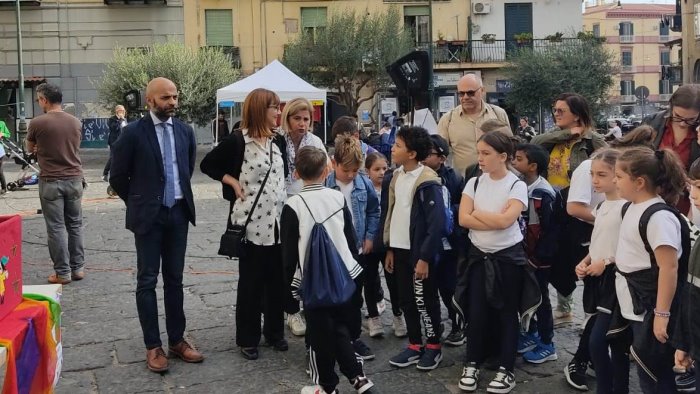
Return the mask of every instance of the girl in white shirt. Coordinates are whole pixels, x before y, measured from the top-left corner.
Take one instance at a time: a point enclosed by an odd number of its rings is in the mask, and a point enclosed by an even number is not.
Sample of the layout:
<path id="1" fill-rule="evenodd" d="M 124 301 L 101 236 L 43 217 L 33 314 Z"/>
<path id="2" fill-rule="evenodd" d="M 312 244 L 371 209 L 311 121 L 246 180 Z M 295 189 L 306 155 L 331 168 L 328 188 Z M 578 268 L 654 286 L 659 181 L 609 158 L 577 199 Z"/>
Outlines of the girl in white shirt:
<path id="1" fill-rule="evenodd" d="M 615 278 L 615 256 L 622 217 L 621 210 L 626 201 L 619 197 L 615 180 L 615 164 L 620 155 L 619 150 L 605 149 L 596 152 L 592 158 L 590 168 L 593 190 L 597 193 L 605 194 L 605 200 L 596 205 L 591 214 L 595 218 L 588 255 L 576 266 L 576 273 L 579 278 L 584 280 L 584 309 L 587 313 L 596 314 L 588 341 L 590 357 L 596 367 L 597 392 L 628 392 L 629 378 L 629 356 L 625 354 L 630 345 L 622 337 L 606 338 L 609 329 L 613 311 L 617 303 L 614 284 Z"/>
<path id="2" fill-rule="evenodd" d="M 515 361 L 519 328 L 518 316 L 525 273 L 526 255 L 522 244 L 523 236 L 518 221 L 522 211 L 528 206 L 527 185 L 507 169 L 507 165 L 514 155 L 514 145 L 509 136 L 499 132 L 492 132 L 482 136 L 477 143 L 478 163 L 484 174 L 468 181 L 463 193 L 459 213 L 459 223 L 470 230 L 469 237 L 473 245 L 470 249 L 468 267 L 465 271 L 467 277 L 466 300 L 467 342 L 466 363 L 458 386 L 463 390 L 472 392 L 478 389 L 479 367 L 486 355 L 485 343 L 495 331 L 500 341 L 499 352 L 499 371 L 487 387 L 489 392 L 508 393 L 515 387 L 513 369 Z M 495 314 L 498 327 L 492 327 L 488 318 L 491 313 Z M 488 272 L 495 273 L 489 277 Z"/>
<path id="3" fill-rule="evenodd" d="M 673 205 L 684 192 L 686 185 L 685 171 L 676 154 L 669 150 L 654 151 L 644 148 L 634 148 L 625 151 L 617 161 L 615 170 L 618 189 L 621 197 L 631 202 L 624 212 L 615 259 L 618 271 L 616 278 L 616 291 L 622 316 L 629 321 L 635 338 L 630 351 L 637 361 L 640 385 L 644 393 L 675 392 L 673 350 L 668 343 L 668 330 L 672 304 L 675 296 L 678 281 L 679 259 L 682 253 L 681 223 L 675 213 L 669 210 L 667 206 L 661 205 L 664 209 L 654 212 L 649 219 L 646 232 L 649 247 L 653 252 L 653 257 L 646 249 L 640 230 L 640 221 L 645 211 L 658 203 Z"/>

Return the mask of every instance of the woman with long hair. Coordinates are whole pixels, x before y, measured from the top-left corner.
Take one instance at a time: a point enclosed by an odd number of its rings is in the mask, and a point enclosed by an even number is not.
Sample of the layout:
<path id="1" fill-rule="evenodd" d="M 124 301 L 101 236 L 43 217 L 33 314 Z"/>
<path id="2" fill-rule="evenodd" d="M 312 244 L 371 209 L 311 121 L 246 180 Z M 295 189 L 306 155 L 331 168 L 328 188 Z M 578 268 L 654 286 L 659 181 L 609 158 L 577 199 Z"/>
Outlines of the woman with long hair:
<path id="1" fill-rule="evenodd" d="M 251 360 L 258 359 L 258 346 L 261 335 L 261 312 L 265 316 L 262 332 L 268 345 L 279 351 L 289 350 L 284 334 L 283 308 L 284 300 L 284 284 L 279 231 L 281 211 L 287 196 L 285 189 L 286 161 L 286 148 L 284 138 L 276 132 L 277 119 L 280 114 L 280 99 L 274 92 L 259 88 L 249 93 L 243 105 L 241 128 L 230 137 L 225 139 L 205 157 L 201 164 L 202 171 L 212 178 L 222 182 L 224 195 L 231 203 L 231 220 L 234 225 L 245 225 L 247 241 L 244 252 L 239 258 L 239 275 L 236 305 L 236 342 L 245 358 Z"/>

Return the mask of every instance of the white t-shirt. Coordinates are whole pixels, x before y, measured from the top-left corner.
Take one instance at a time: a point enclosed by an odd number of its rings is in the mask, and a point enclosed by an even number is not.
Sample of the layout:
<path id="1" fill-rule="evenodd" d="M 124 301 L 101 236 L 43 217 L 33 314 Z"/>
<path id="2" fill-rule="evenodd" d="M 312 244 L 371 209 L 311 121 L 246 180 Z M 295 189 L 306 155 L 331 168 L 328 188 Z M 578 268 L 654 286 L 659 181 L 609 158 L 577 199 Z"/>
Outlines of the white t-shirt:
<path id="1" fill-rule="evenodd" d="M 658 202 L 664 202 L 662 198 L 658 196 L 650 200 L 637 204 L 630 205 L 621 224 L 617 251 L 615 257 L 617 268 L 622 272 L 629 273 L 651 268 L 650 256 L 645 249 L 639 230 L 639 222 L 644 211 L 650 206 Z M 647 239 L 653 250 L 661 246 L 670 246 L 676 249 L 678 258 L 682 255 L 681 238 L 681 228 L 678 220 L 670 211 L 659 211 L 652 215 L 647 226 Z M 629 320 L 642 321 L 644 315 L 634 315 L 632 301 L 626 279 L 618 273 L 616 277 L 616 292 L 623 316 Z"/>
<path id="2" fill-rule="evenodd" d="M 527 185 L 509 171 L 506 176 L 499 180 L 492 180 L 488 173 L 479 177 L 479 183 L 475 194 L 474 190 L 475 178 L 471 178 L 465 187 L 463 193 L 469 196 L 474 202 L 474 209 L 487 212 L 500 213 L 506 206 L 509 200 L 514 199 L 523 203 L 524 207 L 528 207 L 528 194 Z M 493 253 L 511 247 L 524 239 L 517 220 L 506 229 L 502 230 L 469 230 L 469 237 L 473 244 L 482 251 L 488 253 Z"/>
<path id="3" fill-rule="evenodd" d="M 621 222 L 622 221 L 621 212 L 623 205 L 627 202 L 621 199 L 620 200 L 604 201 L 601 205 L 599 209 L 594 208 L 592 211 L 595 220 L 590 243 L 589 252 L 592 261 L 597 261 L 608 258 L 609 259 L 614 258 L 616 253 Z"/>
<path id="4" fill-rule="evenodd" d="M 412 171 L 404 172 L 403 167 L 398 168 L 394 173 L 396 179 L 394 194 L 395 198 L 390 223 L 390 247 L 395 248 L 410 250 L 410 218 L 413 199 L 413 193 L 416 181 L 424 168 L 422 164 Z"/>
<path id="5" fill-rule="evenodd" d="M 582 162 L 572 173 L 567 203 L 577 202 L 586 204 L 593 208 L 601 202 L 605 200 L 605 195 L 601 193 L 596 193 L 593 188 L 592 183 L 591 168 L 592 162 L 590 159 Z"/>
<path id="6" fill-rule="evenodd" d="M 354 183 L 352 182 L 348 183 L 344 183 L 340 181 L 336 178 L 336 182 L 345 199 L 347 205 L 352 215 L 353 223 L 355 223 L 355 219 L 352 207 L 353 207 L 352 202 L 352 192 L 354 188 Z"/>

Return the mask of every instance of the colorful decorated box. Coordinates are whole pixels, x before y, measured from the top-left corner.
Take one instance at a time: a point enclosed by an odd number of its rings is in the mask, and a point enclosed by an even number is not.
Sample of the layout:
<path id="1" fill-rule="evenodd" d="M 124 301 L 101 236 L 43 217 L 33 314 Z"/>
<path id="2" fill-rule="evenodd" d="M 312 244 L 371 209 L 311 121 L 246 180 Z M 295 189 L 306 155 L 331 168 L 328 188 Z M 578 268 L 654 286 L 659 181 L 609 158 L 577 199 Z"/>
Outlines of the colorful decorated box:
<path id="1" fill-rule="evenodd" d="M 22 264 L 21 241 L 21 217 L 17 215 L 11 216 L 0 216 L 0 321 L 19 305 L 22 299 Z"/>
<path id="2" fill-rule="evenodd" d="M 0 388 L 2 387 L 5 379 L 7 366 L 7 360 L 8 354 L 6 348 L 2 347 L 0 347 Z"/>

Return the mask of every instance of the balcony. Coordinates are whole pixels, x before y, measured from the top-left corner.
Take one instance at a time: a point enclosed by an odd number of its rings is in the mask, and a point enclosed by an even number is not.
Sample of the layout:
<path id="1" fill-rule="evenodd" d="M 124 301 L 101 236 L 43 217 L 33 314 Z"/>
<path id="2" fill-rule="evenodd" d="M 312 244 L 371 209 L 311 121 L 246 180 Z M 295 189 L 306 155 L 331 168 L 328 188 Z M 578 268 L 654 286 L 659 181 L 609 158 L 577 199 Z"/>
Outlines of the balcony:
<path id="1" fill-rule="evenodd" d="M 528 48 L 538 52 L 544 52 L 553 47 L 566 46 L 574 46 L 579 43 L 579 39 L 575 38 L 563 38 L 559 41 L 552 41 L 545 39 L 534 39 L 523 42 L 519 42 L 515 40 L 499 40 L 485 41 L 481 40 L 463 41 L 439 41 L 432 44 L 433 50 L 433 60 L 435 64 L 466 63 L 505 63 L 517 50 Z M 430 43 L 422 43 L 417 46 L 418 49 L 427 50 Z"/>
<path id="2" fill-rule="evenodd" d="M 623 103 L 632 103 L 632 104 L 636 103 L 637 99 L 635 95 L 621 95 L 620 98 L 620 102 Z"/>
<path id="3" fill-rule="evenodd" d="M 167 0 L 103 0 L 105 5 L 167 5 Z"/>
<path id="4" fill-rule="evenodd" d="M 620 73 L 635 73 L 636 69 L 636 67 L 632 65 L 621 65 L 620 68 Z"/>
<path id="5" fill-rule="evenodd" d="M 669 41 L 669 35 L 660 35 L 659 38 L 659 43 L 665 43 Z"/>
<path id="6" fill-rule="evenodd" d="M 670 94 L 659 94 L 658 99 L 659 102 L 668 102 L 670 99 L 672 95 L 672 94 L 668 93 Z"/>
<path id="7" fill-rule="evenodd" d="M 20 5 L 23 6 L 40 6 L 41 4 L 41 0 L 20 0 Z M 0 7 L 3 6 L 8 6 L 15 7 L 16 5 L 16 0 L 0 0 Z"/>
<path id="8" fill-rule="evenodd" d="M 633 35 L 620 35 L 619 38 L 619 42 L 622 43 L 634 43 L 635 41 L 635 36 Z"/>

